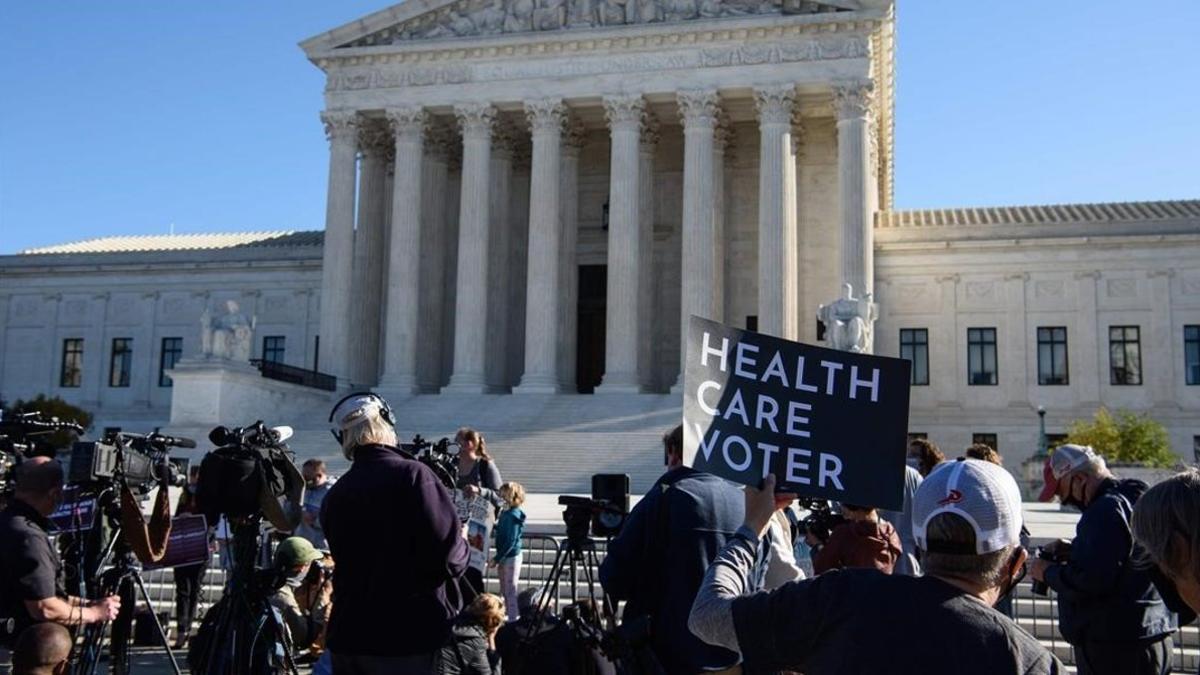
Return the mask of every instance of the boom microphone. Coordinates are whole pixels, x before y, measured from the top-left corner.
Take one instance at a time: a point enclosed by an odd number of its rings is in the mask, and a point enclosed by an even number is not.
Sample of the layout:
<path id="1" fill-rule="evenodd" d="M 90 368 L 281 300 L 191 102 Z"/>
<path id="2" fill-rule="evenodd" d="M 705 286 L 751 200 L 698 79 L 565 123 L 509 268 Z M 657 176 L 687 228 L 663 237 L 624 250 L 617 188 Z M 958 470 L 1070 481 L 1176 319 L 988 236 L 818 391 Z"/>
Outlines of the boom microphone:
<path id="1" fill-rule="evenodd" d="M 172 447 L 191 449 L 197 448 L 196 442 L 192 439 L 183 437 L 174 437 L 161 434 L 156 432 L 147 436 L 147 440 L 152 443 Z"/>

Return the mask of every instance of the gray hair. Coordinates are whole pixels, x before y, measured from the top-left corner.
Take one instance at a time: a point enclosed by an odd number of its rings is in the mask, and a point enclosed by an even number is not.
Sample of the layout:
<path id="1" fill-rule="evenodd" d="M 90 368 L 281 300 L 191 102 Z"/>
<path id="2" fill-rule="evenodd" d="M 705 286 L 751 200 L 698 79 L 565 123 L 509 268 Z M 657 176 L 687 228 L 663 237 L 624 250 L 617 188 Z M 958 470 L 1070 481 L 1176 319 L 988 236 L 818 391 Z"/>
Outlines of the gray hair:
<path id="1" fill-rule="evenodd" d="M 1143 548 L 1147 557 L 1170 576 L 1183 577 L 1190 574 L 1200 582 L 1200 572 L 1196 571 L 1200 560 L 1200 471 L 1189 469 L 1154 486 L 1138 499 L 1134 509 L 1131 525 L 1134 538 Z"/>
<path id="2" fill-rule="evenodd" d="M 342 439 L 343 453 L 347 460 L 353 460 L 354 451 L 358 446 L 372 444 L 394 446 L 398 443 L 394 428 L 379 416 L 378 411 L 372 411 L 354 425 L 344 429 Z"/>
<path id="3" fill-rule="evenodd" d="M 996 551 L 984 554 L 950 554 L 925 551 L 922 558 L 922 566 L 926 574 L 956 579 L 985 588 L 999 587 L 1005 582 L 1009 573 L 1007 567 L 1015 547 L 1010 545 Z M 949 544 L 959 547 L 975 548 L 976 542 L 975 531 L 967 520 L 953 513 L 944 512 L 931 519 L 925 529 L 928 543 Z"/>

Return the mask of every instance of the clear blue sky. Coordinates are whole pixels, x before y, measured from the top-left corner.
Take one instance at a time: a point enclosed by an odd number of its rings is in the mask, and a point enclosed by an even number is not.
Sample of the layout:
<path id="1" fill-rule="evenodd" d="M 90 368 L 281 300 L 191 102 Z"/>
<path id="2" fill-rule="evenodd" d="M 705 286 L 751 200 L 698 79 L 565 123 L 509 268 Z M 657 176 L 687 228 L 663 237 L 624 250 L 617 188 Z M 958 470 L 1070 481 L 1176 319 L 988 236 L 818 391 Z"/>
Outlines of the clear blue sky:
<path id="1" fill-rule="evenodd" d="M 327 151 L 320 124 L 322 74 L 305 60 L 296 42 L 388 5 L 387 0 L 214 0 L 199 2 L 5 0 L 0 9 L 0 253 L 103 235 L 165 233 L 173 222 L 177 232 L 323 228 Z M 912 208 L 1200 197 L 1200 0 L 1159 0 L 1150 5 L 1113 0 L 1083 2 L 940 0 L 900 0 L 896 142 L 896 207 Z"/>

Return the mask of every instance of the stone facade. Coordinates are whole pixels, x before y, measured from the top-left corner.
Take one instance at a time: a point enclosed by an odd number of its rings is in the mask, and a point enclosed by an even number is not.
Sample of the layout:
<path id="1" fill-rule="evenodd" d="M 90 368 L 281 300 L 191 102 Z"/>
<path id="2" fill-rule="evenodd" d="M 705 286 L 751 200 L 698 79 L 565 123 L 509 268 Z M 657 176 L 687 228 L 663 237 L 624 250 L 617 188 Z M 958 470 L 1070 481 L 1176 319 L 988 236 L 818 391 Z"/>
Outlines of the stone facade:
<path id="1" fill-rule="evenodd" d="M 1200 325 L 1200 201 L 900 212 L 891 210 L 893 8 L 888 1 L 642 0 L 638 2 L 411 0 L 303 42 L 308 58 L 327 74 L 323 121 L 330 148 L 325 232 L 101 239 L 0 258 L 0 396 L 10 399 L 53 393 L 97 411 L 99 424 L 203 426 L 205 413 L 266 400 L 273 415 L 294 396 L 299 445 L 322 426 L 321 397 L 272 384 L 255 397 L 245 370 L 219 376 L 181 367 L 220 396 L 220 402 L 176 401 L 160 372 L 168 343 L 186 358 L 199 352 L 200 314 L 231 298 L 258 321 L 251 355 L 335 375 L 338 390 L 370 386 L 393 400 L 408 431 L 444 431 L 483 419 L 510 447 L 560 447 L 606 431 L 628 435 L 624 457 L 646 451 L 645 474 L 657 472 L 655 439 L 677 416 L 681 325 L 689 313 L 808 342 L 820 339 L 816 308 L 840 296 L 843 282 L 879 302 L 875 353 L 901 355 L 901 336 L 922 335 L 928 377 L 913 386 L 911 426 L 955 453 L 977 434 L 992 434 L 1005 457 L 1015 463 L 1036 449 L 1037 406 L 1045 406 L 1051 434 L 1102 405 L 1146 411 L 1169 426 L 1176 451 L 1189 458 L 1200 434 L 1200 389 L 1185 374 L 1184 327 Z M 1136 327 L 1139 384 L 1112 385 L 1109 329 Z M 1056 328 L 1064 364 L 1050 381 L 1040 381 L 1039 328 Z M 115 340 L 132 339 L 128 383 L 113 377 Z M 973 375 L 971 354 L 994 342 L 985 371 Z M 78 379 L 67 340 L 83 340 Z M 627 465 L 598 453 L 593 468 Z M 601 397 L 568 396 L 582 385 Z M 548 474 L 531 454 L 530 472 Z M 576 441 L 552 435 L 573 428 Z"/>

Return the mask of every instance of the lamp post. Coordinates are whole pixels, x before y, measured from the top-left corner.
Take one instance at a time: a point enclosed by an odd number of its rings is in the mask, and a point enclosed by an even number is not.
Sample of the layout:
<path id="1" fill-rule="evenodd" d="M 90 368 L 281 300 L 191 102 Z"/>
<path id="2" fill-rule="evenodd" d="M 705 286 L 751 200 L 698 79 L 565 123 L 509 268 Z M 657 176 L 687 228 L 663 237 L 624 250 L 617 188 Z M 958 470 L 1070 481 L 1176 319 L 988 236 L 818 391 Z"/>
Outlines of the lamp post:
<path id="1" fill-rule="evenodd" d="M 1038 455 L 1044 457 L 1048 455 L 1048 445 L 1045 424 L 1045 417 L 1046 411 L 1044 406 L 1038 405 L 1037 412 L 1039 419 L 1039 430 Z"/>

